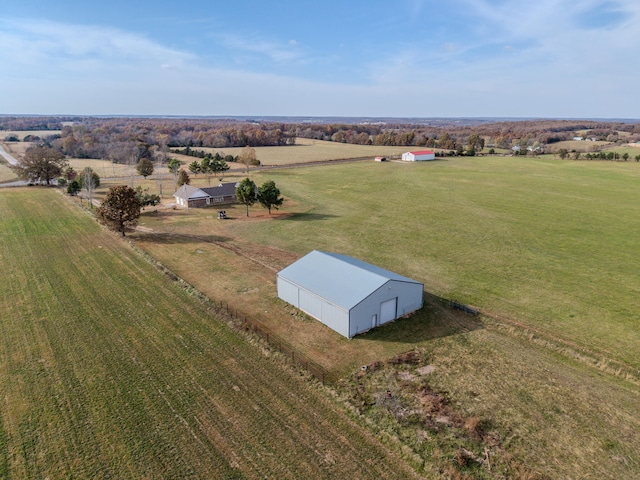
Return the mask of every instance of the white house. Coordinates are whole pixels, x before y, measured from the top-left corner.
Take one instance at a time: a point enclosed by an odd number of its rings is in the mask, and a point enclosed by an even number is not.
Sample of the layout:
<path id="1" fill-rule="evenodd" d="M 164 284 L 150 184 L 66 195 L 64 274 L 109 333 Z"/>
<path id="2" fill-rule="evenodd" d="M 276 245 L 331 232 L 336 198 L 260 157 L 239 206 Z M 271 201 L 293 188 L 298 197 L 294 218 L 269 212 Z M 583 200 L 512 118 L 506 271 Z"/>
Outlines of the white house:
<path id="1" fill-rule="evenodd" d="M 419 151 L 413 151 L 407 152 L 402 154 L 402 160 L 407 161 L 426 161 L 435 159 L 435 152 L 431 150 L 423 150 Z"/>
<path id="2" fill-rule="evenodd" d="M 278 273 L 277 278 L 278 297 L 282 299 L 320 321 L 342 335 L 348 338 L 422 308 L 423 302 L 423 284 L 403 276 L 345 255 L 314 250 Z"/>

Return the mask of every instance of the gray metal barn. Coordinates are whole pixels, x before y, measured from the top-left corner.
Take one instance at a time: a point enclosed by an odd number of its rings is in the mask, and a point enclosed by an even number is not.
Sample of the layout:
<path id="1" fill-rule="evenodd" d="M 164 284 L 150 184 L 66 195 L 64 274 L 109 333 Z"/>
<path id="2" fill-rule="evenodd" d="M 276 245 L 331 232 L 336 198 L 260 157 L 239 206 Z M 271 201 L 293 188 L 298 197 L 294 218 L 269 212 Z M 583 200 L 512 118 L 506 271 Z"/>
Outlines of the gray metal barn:
<path id="1" fill-rule="evenodd" d="M 348 338 L 412 312 L 421 308 L 423 303 L 423 284 L 419 282 L 345 255 L 314 250 L 278 273 L 277 278 L 278 296 Z"/>

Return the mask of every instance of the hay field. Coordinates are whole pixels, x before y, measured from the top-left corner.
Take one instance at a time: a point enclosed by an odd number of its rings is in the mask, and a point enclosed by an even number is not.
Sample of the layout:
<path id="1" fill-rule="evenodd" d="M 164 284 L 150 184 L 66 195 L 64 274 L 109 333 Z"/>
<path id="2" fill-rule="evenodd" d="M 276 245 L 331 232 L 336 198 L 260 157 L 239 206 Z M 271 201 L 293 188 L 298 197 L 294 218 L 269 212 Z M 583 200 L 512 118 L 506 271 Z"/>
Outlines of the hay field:
<path id="1" fill-rule="evenodd" d="M 608 146 L 613 145 L 611 142 L 603 141 L 581 141 L 569 140 L 567 141 L 558 142 L 548 145 L 546 149 L 548 152 L 557 153 L 560 149 L 565 149 L 570 152 L 575 151 L 587 153 L 598 151 Z"/>
<path id="2" fill-rule="evenodd" d="M 17 136 L 20 140 L 22 142 L 26 136 L 31 135 L 38 136 L 42 138 L 53 135 L 57 135 L 61 134 L 61 130 L 38 130 L 28 131 L 12 130 L 8 131 L 2 130 L 4 131 L 0 131 L 0 139 L 3 139 L 8 136 L 13 135 Z"/>
<path id="3" fill-rule="evenodd" d="M 8 182 L 16 180 L 17 178 L 14 172 L 10 169 L 8 164 L 3 157 L 0 157 L 0 183 L 4 182 Z"/>
<path id="4" fill-rule="evenodd" d="M 370 157 L 372 159 L 378 156 L 398 156 L 411 149 L 411 147 L 358 145 L 347 144 L 302 138 L 296 138 L 296 145 L 277 147 L 255 147 L 256 154 L 262 165 L 284 165 L 345 159 Z M 211 153 L 220 152 L 236 156 L 240 154 L 243 149 L 238 147 L 221 149 L 209 148 L 197 148 Z"/>
<path id="5" fill-rule="evenodd" d="M 89 167 L 93 169 L 101 178 L 127 177 L 131 177 L 132 174 L 138 176 L 135 165 L 131 166 L 129 165 L 112 163 L 110 160 L 90 159 L 83 159 L 71 158 L 68 159 L 69 163 L 77 172 L 81 172 L 84 168 Z"/>
<path id="6" fill-rule="evenodd" d="M 348 478 L 413 478 L 411 469 L 343 413 L 322 392 L 238 334 L 204 304 L 173 283 L 113 234 L 102 229 L 87 215 L 51 188 L 0 190 L 0 265 L 4 278 L 0 286 L 0 419 L 0 478 L 8 478 Z"/>

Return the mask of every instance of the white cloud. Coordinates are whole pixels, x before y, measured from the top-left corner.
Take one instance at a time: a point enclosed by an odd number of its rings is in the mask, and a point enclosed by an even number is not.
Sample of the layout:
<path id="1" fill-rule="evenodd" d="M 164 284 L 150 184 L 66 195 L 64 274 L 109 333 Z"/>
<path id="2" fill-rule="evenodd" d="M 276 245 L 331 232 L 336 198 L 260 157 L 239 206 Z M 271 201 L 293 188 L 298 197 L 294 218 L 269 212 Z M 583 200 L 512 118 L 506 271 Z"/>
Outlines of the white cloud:
<path id="1" fill-rule="evenodd" d="M 303 58 L 303 53 L 297 45 L 297 41 L 291 40 L 286 43 L 281 43 L 269 40 L 265 40 L 256 36 L 244 36 L 229 33 L 218 36 L 224 46 L 228 48 L 239 52 L 254 53 L 264 56 L 276 62 L 291 62 Z"/>
<path id="2" fill-rule="evenodd" d="M 395 44 L 388 38 L 389 52 L 363 66 L 355 58 L 349 65 L 352 80 L 348 85 L 337 72 L 333 82 L 320 82 L 310 75 L 308 79 L 263 73 L 255 65 L 270 62 L 286 67 L 307 62 L 312 66 L 321 64 L 320 56 L 293 39 L 280 42 L 253 36 L 224 35 L 215 37 L 221 50 L 232 58 L 260 59 L 268 61 L 223 62 L 221 52 L 213 66 L 194 53 L 170 48 L 147 37 L 117 29 L 25 19 L 0 20 L 2 113 L 153 114 L 200 115 L 278 115 L 457 116 L 546 116 L 637 117 L 637 109 L 632 100 L 640 75 L 633 60 L 640 47 L 640 29 L 631 27 L 640 23 L 640 3 L 630 0 L 619 1 L 616 8 L 627 13 L 622 25 L 615 29 L 587 27 L 578 17 L 604 3 L 595 1 L 542 0 L 523 8 L 521 1 L 454 0 L 465 7 L 457 9 L 471 16 L 467 32 L 436 32 L 422 39 L 404 38 Z M 417 14 L 428 15 L 423 1 L 413 2 Z M 361 69 L 368 73 L 357 77 L 353 73 Z M 350 52 L 340 44 L 341 56 Z"/>
<path id="3" fill-rule="evenodd" d="M 2 57 L 4 62 L 31 65 L 44 65 L 57 68 L 64 66 L 73 68 L 74 63 L 90 61 L 112 65 L 139 64 L 163 64 L 180 65 L 192 61 L 195 57 L 188 53 L 168 48 L 139 35 L 112 28 L 88 25 L 71 25 L 43 20 L 23 19 L 0 19 L 0 38 L 5 46 Z"/>

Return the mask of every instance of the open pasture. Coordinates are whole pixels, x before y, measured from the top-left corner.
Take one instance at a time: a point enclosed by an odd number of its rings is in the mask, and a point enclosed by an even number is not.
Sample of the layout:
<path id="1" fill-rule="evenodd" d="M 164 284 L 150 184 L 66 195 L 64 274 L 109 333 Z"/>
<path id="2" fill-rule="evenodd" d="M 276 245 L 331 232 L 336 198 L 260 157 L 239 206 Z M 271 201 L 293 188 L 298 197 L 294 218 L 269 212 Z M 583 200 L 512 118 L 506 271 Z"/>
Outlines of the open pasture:
<path id="1" fill-rule="evenodd" d="M 611 142 L 603 141 L 589 141 L 585 140 L 581 141 L 577 140 L 569 140 L 548 144 L 545 151 L 556 153 L 562 149 L 566 149 L 570 152 L 574 151 L 586 153 L 599 151 L 604 148 L 613 145 Z"/>
<path id="2" fill-rule="evenodd" d="M 32 144 L 28 142 L 2 142 L 3 147 L 5 151 L 9 153 L 13 156 L 18 159 L 23 156 L 25 152 Z"/>
<path id="3" fill-rule="evenodd" d="M 31 131 L 27 130 L 16 130 L 6 131 L 2 130 L 4 131 L 0 131 L 0 140 L 13 135 L 17 136 L 22 143 L 25 137 L 30 135 L 39 137 L 44 138 L 53 135 L 57 135 L 61 134 L 61 130 L 35 130 Z"/>
<path id="4" fill-rule="evenodd" d="M 579 162 L 511 157 L 451 158 L 415 164 L 373 162 L 251 173 L 257 184 L 272 178 L 287 197 L 284 207 L 270 218 L 260 207 L 251 207 L 249 220 L 240 206 L 227 207 L 230 220 L 218 221 L 214 209 L 166 210 L 144 215 L 140 223 L 146 230 L 133 235 L 137 244 L 212 298 L 222 300 L 277 333 L 329 369 L 345 374 L 415 347 L 424 348 L 434 373 L 416 383 L 425 382 L 448 397 L 464 417 L 481 419 L 509 453 L 496 455 L 494 467 L 517 479 L 533 472 L 553 478 L 632 478 L 640 472 L 639 387 L 603 373 L 613 371 L 606 359 L 618 359 L 637 369 L 639 363 L 638 302 L 636 243 L 633 234 L 640 219 L 636 186 L 640 178 L 638 165 L 607 162 Z M 275 272 L 314 248 L 346 253 L 423 281 L 428 294 L 424 311 L 348 341 L 276 299 Z M 393 420 L 374 407 L 367 412 L 373 423 L 396 434 L 425 458 L 446 463 L 452 448 L 448 430 L 425 441 L 418 424 Z M 364 408 L 389 389 L 403 399 L 417 373 L 409 367 L 400 377 L 387 373 L 376 387 L 344 386 L 343 394 L 358 408 Z M 547 333 L 544 337 L 496 319 L 477 320 L 444 308 L 437 296 L 456 299 Z M 582 347 L 597 352 L 598 365 L 573 360 Z M 509 454 L 524 470 L 514 472 Z M 574 347 L 570 354 L 561 349 L 566 343 Z M 560 349 L 547 339 L 560 339 Z"/>
<path id="5" fill-rule="evenodd" d="M 70 166 L 72 166 L 76 172 L 81 172 L 84 168 L 89 167 L 93 169 L 101 178 L 130 178 L 132 175 L 139 176 L 137 171 L 135 165 L 127 165 L 114 163 L 108 160 L 92 159 L 83 159 L 71 158 L 68 159 Z M 161 173 L 165 173 L 167 170 L 165 167 Z"/>
<path id="6" fill-rule="evenodd" d="M 0 478 L 384 478 L 412 478 L 412 471 L 308 383 L 233 331 L 208 308 L 165 277 L 112 233 L 108 232 L 53 189 L 27 188 L 0 191 L 0 268 L 4 274 L 0 289 Z"/>
<path id="7" fill-rule="evenodd" d="M 640 287 L 636 279 L 640 266 L 635 232 L 640 228 L 640 169 L 635 162 L 572 162 L 547 159 L 523 159 L 515 157 L 454 158 L 417 164 L 366 163 L 252 173 L 257 184 L 272 178 L 287 198 L 283 211 L 291 215 L 264 222 L 216 222 L 203 217 L 212 215 L 195 211 L 191 219 L 201 218 L 202 226 L 183 218 L 176 231 L 203 231 L 276 248 L 301 256 L 315 248 L 349 254 L 424 282 L 426 291 L 445 298 L 452 298 L 519 321 L 597 351 L 605 357 L 620 360 L 636 368 L 640 367 L 640 333 L 637 313 L 640 309 Z"/>
<path id="8" fill-rule="evenodd" d="M 17 178 L 15 174 L 3 157 L 0 157 L 0 183 L 5 182 L 13 181 Z"/>
<path id="9" fill-rule="evenodd" d="M 345 159 L 370 157 L 372 159 L 377 156 L 398 156 L 407 151 L 418 148 L 416 147 L 357 145 L 302 138 L 296 138 L 296 145 L 288 146 L 255 147 L 256 155 L 262 165 L 284 165 Z M 241 154 L 242 148 L 196 148 L 213 154 L 219 152 L 236 156 Z"/>
<path id="10" fill-rule="evenodd" d="M 635 234 L 640 228 L 640 168 L 636 162 L 565 162 L 548 159 L 487 158 L 461 158 L 417 164 L 359 164 L 269 173 L 284 193 L 291 197 L 308 220 L 301 229 L 288 221 L 265 222 L 258 225 L 232 224 L 232 234 L 303 254 L 314 248 L 335 250 L 356 256 L 423 281 L 427 291 L 446 298 L 453 298 L 529 324 L 596 350 L 640 369 L 640 331 L 638 327 L 640 307 L 638 240 Z"/>

